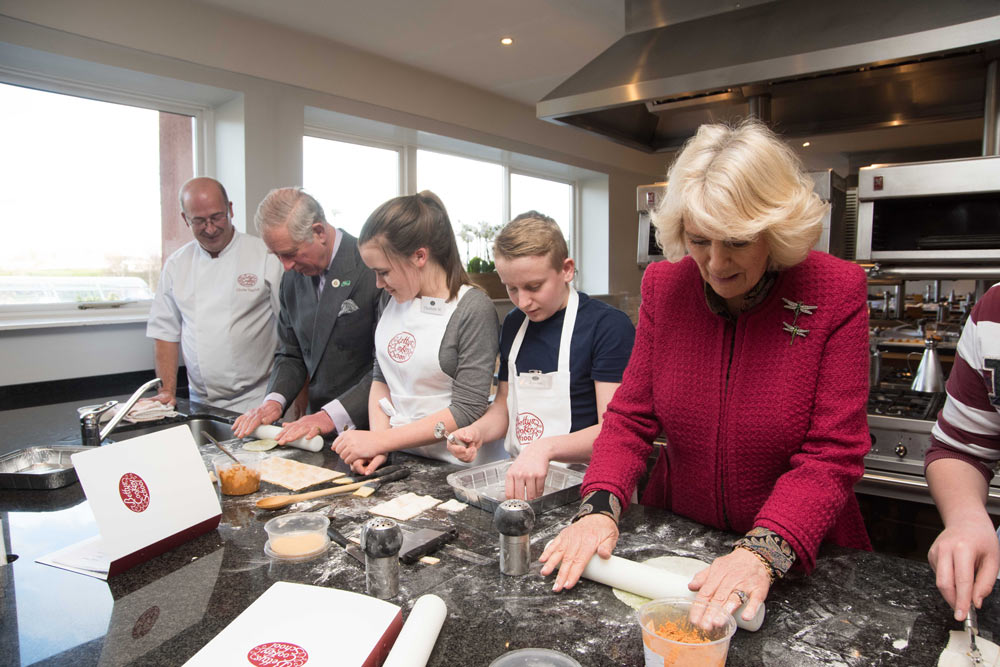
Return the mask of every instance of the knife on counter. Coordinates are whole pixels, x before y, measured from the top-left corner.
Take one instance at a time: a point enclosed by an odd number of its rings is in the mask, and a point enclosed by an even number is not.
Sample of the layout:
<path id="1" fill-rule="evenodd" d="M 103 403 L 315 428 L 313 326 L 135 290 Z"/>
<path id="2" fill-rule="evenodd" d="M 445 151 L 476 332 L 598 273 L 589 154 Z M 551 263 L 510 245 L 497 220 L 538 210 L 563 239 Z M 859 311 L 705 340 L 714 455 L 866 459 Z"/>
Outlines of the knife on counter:
<path id="1" fill-rule="evenodd" d="M 970 601 L 969 611 L 966 619 L 964 623 L 969 636 L 970 646 L 969 656 L 975 665 L 983 664 L 983 659 L 981 653 L 976 644 L 975 637 L 979 634 L 977 617 L 975 607 Z"/>
<path id="2" fill-rule="evenodd" d="M 360 547 L 350 541 L 341 533 L 337 529 L 330 525 L 327 530 L 328 535 L 332 541 L 344 548 L 348 555 L 350 556 L 364 567 L 365 563 L 364 555 Z"/>

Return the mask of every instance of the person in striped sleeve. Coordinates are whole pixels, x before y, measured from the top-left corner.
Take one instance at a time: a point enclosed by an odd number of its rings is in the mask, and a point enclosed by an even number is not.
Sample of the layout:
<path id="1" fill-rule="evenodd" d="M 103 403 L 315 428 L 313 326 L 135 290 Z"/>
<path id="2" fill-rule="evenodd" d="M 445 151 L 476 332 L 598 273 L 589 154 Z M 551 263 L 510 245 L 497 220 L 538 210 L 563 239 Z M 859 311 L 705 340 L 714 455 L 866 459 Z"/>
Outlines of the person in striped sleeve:
<path id="1" fill-rule="evenodd" d="M 925 455 L 925 475 L 945 527 L 928 551 L 928 560 L 936 575 L 936 586 L 954 611 L 955 620 L 964 621 L 971 601 L 977 609 L 992 590 L 1000 567 L 1000 543 L 986 508 L 988 484 L 993 475 L 993 466 L 1000 458 L 1000 283 L 992 287 L 975 305 L 961 335 L 953 368 L 947 382 L 947 400 L 932 431 L 932 445 Z"/>

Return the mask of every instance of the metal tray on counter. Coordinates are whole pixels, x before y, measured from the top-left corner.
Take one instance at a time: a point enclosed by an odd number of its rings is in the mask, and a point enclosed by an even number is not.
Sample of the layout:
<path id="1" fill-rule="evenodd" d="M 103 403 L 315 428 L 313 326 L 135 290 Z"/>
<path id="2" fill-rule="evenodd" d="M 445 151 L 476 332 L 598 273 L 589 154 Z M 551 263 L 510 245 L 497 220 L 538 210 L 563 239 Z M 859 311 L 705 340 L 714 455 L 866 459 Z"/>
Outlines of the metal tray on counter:
<path id="1" fill-rule="evenodd" d="M 450 474 L 446 478 L 457 499 L 492 513 L 505 499 L 505 482 L 506 474 L 513 462 L 506 460 L 470 468 Z M 583 479 L 584 473 L 550 464 L 543 495 L 528 502 L 536 515 L 579 499 L 579 489 Z"/>
<path id="2" fill-rule="evenodd" d="M 13 489 L 54 489 L 64 487 L 76 482 L 78 478 L 70 458 L 72 454 L 93 449 L 81 446 L 56 446 L 31 447 L 15 451 L 0 457 L 0 488 Z"/>

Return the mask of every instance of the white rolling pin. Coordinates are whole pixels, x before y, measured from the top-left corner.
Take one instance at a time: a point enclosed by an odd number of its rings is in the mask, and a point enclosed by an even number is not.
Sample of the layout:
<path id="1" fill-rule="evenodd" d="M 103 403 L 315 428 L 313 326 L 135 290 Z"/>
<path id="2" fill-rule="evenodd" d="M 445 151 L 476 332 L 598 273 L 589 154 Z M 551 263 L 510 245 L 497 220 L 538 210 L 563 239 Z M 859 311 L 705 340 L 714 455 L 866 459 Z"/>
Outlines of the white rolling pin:
<path id="1" fill-rule="evenodd" d="M 588 563 L 582 574 L 585 578 L 638 595 L 652 599 L 672 597 L 680 597 L 695 598 L 696 592 L 688 590 L 689 577 L 612 555 L 607 561 L 595 554 Z M 749 621 L 744 621 L 741 617 L 743 606 L 741 605 L 733 614 L 739 628 L 750 631 L 757 631 L 762 625 L 765 614 L 765 605 L 761 604 L 755 617 Z"/>
<path id="2" fill-rule="evenodd" d="M 308 439 L 302 438 L 287 443 L 283 446 L 290 446 L 309 451 L 316 452 L 320 451 L 323 446 L 323 438 L 318 435 Z M 260 439 L 276 439 L 277 435 L 282 429 L 282 427 L 273 425 L 260 425 L 253 433 L 253 437 Z"/>
<path id="3" fill-rule="evenodd" d="M 426 594 L 417 599 L 386 660 L 382 667 L 425 667 L 432 652 L 447 614 L 446 605 L 440 597 L 432 594 Z"/>

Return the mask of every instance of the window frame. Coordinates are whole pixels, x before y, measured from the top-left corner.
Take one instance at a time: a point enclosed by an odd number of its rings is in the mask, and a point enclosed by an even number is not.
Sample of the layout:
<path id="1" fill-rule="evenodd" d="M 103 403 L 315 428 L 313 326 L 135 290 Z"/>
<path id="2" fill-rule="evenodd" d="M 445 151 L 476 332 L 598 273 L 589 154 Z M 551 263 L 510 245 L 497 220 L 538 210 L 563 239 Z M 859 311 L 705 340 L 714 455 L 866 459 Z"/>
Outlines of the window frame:
<path id="1" fill-rule="evenodd" d="M 195 173 L 207 173 L 207 168 L 214 160 L 214 155 L 208 148 L 214 145 L 214 113 L 212 107 L 176 98 L 142 93 L 104 84 L 75 80 L 55 75 L 31 72 L 0 64 L 0 84 L 24 87 L 39 91 L 187 116 L 192 118 L 194 125 L 192 133 L 194 165 Z M 0 305 L 0 331 L 75 326 L 142 323 L 147 322 L 152 299 L 117 305 L 97 303 L 21 304 Z"/>

